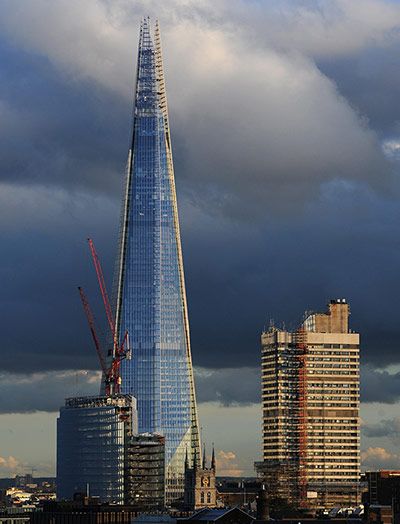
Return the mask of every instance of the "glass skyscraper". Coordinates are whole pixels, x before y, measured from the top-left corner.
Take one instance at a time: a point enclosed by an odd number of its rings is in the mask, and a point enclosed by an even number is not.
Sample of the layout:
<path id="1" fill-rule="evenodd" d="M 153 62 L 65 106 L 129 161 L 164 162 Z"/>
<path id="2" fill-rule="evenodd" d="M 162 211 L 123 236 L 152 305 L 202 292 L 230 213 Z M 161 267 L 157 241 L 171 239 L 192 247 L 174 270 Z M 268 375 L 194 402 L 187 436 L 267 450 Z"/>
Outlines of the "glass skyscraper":
<path id="1" fill-rule="evenodd" d="M 133 119 L 133 133 L 127 168 L 113 286 L 113 306 L 118 333 L 121 339 L 128 330 L 132 358 L 122 361 L 120 366 L 121 392 L 136 397 L 138 410 L 138 428 L 140 433 L 161 433 L 166 439 L 166 490 L 167 502 L 182 496 L 185 455 L 200 460 L 200 448 L 190 346 L 188 317 L 178 217 L 166 96 L 159 29 L 156 22 L 154 43 L 151 37 L 148 18 L 141 22 Z"/>
<path id="2" fill-rule="evenodd" d="M 130 437 L 132 429 L 132 399 L 130 395 L 122 395 L 118 397 L 78 397 L 66 399 L 57 422 L 57 496 L 61 499 L 72 499 L 76 492 L 87 493 L 98 498 L 104 502 L 110 502 L 123 503 L 130 498 L 133 486 L 128 484 L 129 479 L 125 475 L 126 450 L 129 449 Z"/>

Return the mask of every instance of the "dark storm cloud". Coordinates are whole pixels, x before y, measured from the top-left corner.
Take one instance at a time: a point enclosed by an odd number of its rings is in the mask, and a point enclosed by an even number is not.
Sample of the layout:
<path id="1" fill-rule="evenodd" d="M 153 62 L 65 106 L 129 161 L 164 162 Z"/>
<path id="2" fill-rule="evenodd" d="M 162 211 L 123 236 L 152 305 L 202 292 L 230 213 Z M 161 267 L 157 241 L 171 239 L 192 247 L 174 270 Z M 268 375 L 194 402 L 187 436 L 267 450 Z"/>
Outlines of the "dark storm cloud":
<path id="1" fill-rule="evenodd" d="M 400 47 L 399 42 L 394 42 L 392 46 L 381 48 L 377 46 L 369 47 L 360 54 L 333 60 L 322 60 L 318 62 L 320 70 L 335 81 L 342 95 L 363 115 L 368 118 L 370 125 L 379 132 L 380 136 L 387 137 L 398 136 L 399 130 L 400 110 L 397 103 L 397 94 L 400 89 Z"/>
<path id="2" fill-rule="evenodd" d="M 256 366 L 260 360 L 260 333 L 271 317 L 290 328 L 295 328 L 305 310 L 312 309 L 323 312 L 328 299 L 346 297 L 351 305 L 350 328 L 361 333 L 361 350 L 363 363 L 374 362 L 381 366 L 398 361 L 397 312 L 393 306 L 400 292 L 397 271 L 399 259 L 396 225 L 400 218 L 397 204 L 362 191 L 357 187 L 339 185 L 330 187 L 321 200 L 312 202 L 306 215 L 285 221 L 272 217 L 261 227 L 198 215 L 184 222 L 183 243 L 188 279 L 188 293 L 192 326 L 194 360 L 197 365 L 220 367 L 247 365 Z"/>
<path id="3" fill-rule="evenodd" d="M 399 434 L 400 428 L 400 417 L 395 418 L 383 420 L 376 424 L 372 424 L 362 423 L 360 427 L 362 433 L 365 437 L 372 438 L 383 438 L 388 437 L 390 441 L 398 445 L 400 442 Z"/>
<path id="4" fill-rule="evenodd" d="M 28 358 L 28 362 L 20 369 L 18 374 L 3 374 L 0 378 L 0 398 L 11 397 L 13 401 L 1 403 L 0 413 L 7 413 L 41 411 L 57 411 L 66 397 L 80 395 L 95 395 L 99 392 L 100 372 L 80 369 L 70 370 L 62 370 L 29 374 L 25 370 L 34 367 L 33 362 L 21 351 L 21 360 Z M 260 403 L 261 393 L 261 373 L 260 366 L 253 367 L 244 366 L 236 368 L 225 368 L 213 369 L 209 367 L 194 367 L 196 390 L 196 398 L 199 403 L 216 402 L 223 406 L 247 406 Z M 400 373 L 393 374 L 383 371 L 374 370 L 368 366 L 361 366 L 361 400 L 365 405 L 372 402 L 385 403 L 396 403 L 400 398 Z M 400 427 L 400 419 L 382 420 L 379 424 L 362 423 L 362 433 L 368 438 L 383 437 L 393 437 L 397 435 Z M 59 362 L 66 367 L 71 361 L 71 357 Z M 85 363 L 73 356 L 76 365 Z M 39 362 L 39 367 L 46 368 L 45 362 Z"/>
<path id="5" fill-rule="evenodd" d="M 37 411 L 57 412 L 63 404 L 66 397 L 98 395 L 100 387 L 100 371 L 79 369 L 69 370 L 54 370 L 50 372 L 27 373 L 24 366 L 17 374 L 7 373 L 0 374 L 0 399 L 8 400 L 0 403 L 0 414 L 11 413 L 29 413 Z M 217 402 L 224 406 L 247 406 L 254 403 L 258 404 L 260 400 L 260 369 L 256 368 L 232 368 L 215 370 L 195 367 L 196 395 L 198 403 L 209 402 Z M 74 357 L 75 365 L 80 363 Z M 21 353 L 22 360 L 26 356 Z M 63 364 L 68 365 L 67 359 Z M 41 366 L 46 369 L 46 364 Z M 69 363 L 73 360 L 69 357 Z"/>
<path id="6" fill-rule="evenodd" d="M 0 398 L 7 400 L 0 402 L 0 414 L 13 413 L 31 413 L 37 411 L 57 412 L 64 403 L 64 399 L 70 397 L 84 395 L 98 395 L 100 374 L 86 371 L 63 371 L 61 372 L 44 373 L 36 374 L 0 375 Z"/>
<path id="7" fill-rule="evenodd" d="M 0 242 L 6 255 L 0 258 L 0 271 L 2 286 L 0 305 L 2 324 L 1 346 L 2 370 L 26 373 L 43 370 L 78 369 L 100 369 L 77 288 L 81 284 L 101 325 L 104 316 L 87 238 L 90 234 L 94 240 L 102 261 L 104 274 L 107 280 L 111 279 L 115 240 L 114 236 L 117 225 L 118 205 L 112 206 L 108 200 L 83 194 L 73 194 L 41 188 L 22 189 L 3 185 L 0 192 Z"/>
<path id="8" fill-rule="evenodd" d="M 261 398 L 261 379 L 259 367 L 254 368 L 243 367 L 239 368 L 218 369 L 194 368 L 197 402 L 218 402 L 224 406 L 258 404 Z"/>
<path id="9" fill-rule="evenodd" d="M 258 393 L 252 371 L 236 392 L 230 388 L 241 366 L 253 371 L 260 365 L 260 332 L 270 317 L 294 328 L 305 309 L 323 310 L 330 298 L 346 297 L 352 306 L 351 328 L 361 332 L 363 362 L 383 365 L 399 361 L 396 307 L 400 293 L 398 225 L 400 212 L 390 164 L 382 154 L 378 138 L 382 129 L 396 129 L 397 108 L 393 114 L 377 100 L 397 97 L 397 76 L 390 85 L 390 62 L 381 67 L 387 79 L 362 87 L 359 73 L 344 64 L 378 63 L 365 42 L 375 37 L 377 49 L 394 57 L 399 43 L 394 26 L 400 18 L 400 6 L 375 2 L 321 2 L 316 10 L 311 2 L 286 2 L 284 11 L 241 2 L 205 3 L 200 6 L 177 2 L 174 10 L 160 2 L 112 2 L 86 3 L 83 11 L 81 1 L 25 2 L 4 1 L 0 9 L 2 76 L 0 84 L 0 154 L 1 312 L 3 321 L 1 338 L 2 370 L 18 373 L 68 369 L 98 369 L 98 361 L 75 286 L 82 283 L 100 318 L 102 308 L 85 238 L 94 237 L 110 289 L 124 168 L 130 135 L 131 105 L 139 19 L 142 14 L 160 12 L 188 294 L 194 364 L 215 371 L 197 376 L 199 398 L 205 401 L 217 398 L 223 403 L 257 402 Z M 315 31 L 303 31 L 310 18 Z M 379 4 L 382 17 L 373 16 Z M 388 401 L 397 394 L 386 392 Z"/>
<path id="10" fill-rule="evenodd" d="M 364 403 L 376 402 L 393 404 L 400 400 L 400 372 L 394 373 L 388 373 L 387 371 L 377 370 L 368 365 L 361 367 L 361 401 Z"/>
<path id="11" fill-rule="evenodd" d="M 111 97 L 108 91 L 91 81 L 70 84 L 57 74 L 51 63 L 44 56 L 36 56 L 16 49 L 2 39 L 0 43 L 0 58 L 2 65 L 0 88 L 0 133 L 3 138 L 0 142 L 0 155 L 1 181 L 15 184 L 60 186 L 66 189 L 88 187 L 96 192 L 103 191 L 119 196 L 120 173 L 123 169 L 129 137 L 130 111 L 116 96 Z"/>

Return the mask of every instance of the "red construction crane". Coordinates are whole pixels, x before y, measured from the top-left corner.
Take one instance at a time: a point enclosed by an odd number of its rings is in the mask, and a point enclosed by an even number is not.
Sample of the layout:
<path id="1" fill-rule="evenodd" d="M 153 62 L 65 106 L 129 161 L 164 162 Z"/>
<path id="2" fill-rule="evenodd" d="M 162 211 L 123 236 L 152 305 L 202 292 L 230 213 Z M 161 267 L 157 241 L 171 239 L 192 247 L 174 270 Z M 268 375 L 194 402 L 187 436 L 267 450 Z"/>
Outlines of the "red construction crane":
<path id="1" fill-rule="evenodd" d="M 118 335 L 116 331 L 115 324 L 106 288 L 99 258 L 92 241 L 89 237 L 89 242 L 104 303 L 113 341 L 113 359 L 110 367 L 107 366 L 95 328 L 93 317 L 87 300 L 81 287 L 78 287 L 82 302 L 99 357 L 101 365 L 105 378 L 105 395 L 120 395 L 120 376 L 119 369 L 121 361 L 126 358 L 130 358 L 128 333 L 127 331 L 120 346 L 118 342 Z"/>
<path id="2" fill-rule="evenodd" d="M 107 316 L 111 332 L 113 336 L 114 348 L 117 346 L 117 337 L 115 331 L 115 324 L 107 292 L 103 275 L 101 267 L 99 258 L 91 238 L 88 238 L 93 258 L 98 279 Z"/>
<path id="3" fill-rule="evenodd" d="M 105 376 L 106 386 L 106 394 L 109 395 L 110 393 L 110 371 L 105 361 L 99 340 L 96 332 L 93 318 L 89 304 L 85 296 L 81 287 L 78 287 L 82 302 L 87 318 L 92 335 L 97 351 L 103 372 Z"/>

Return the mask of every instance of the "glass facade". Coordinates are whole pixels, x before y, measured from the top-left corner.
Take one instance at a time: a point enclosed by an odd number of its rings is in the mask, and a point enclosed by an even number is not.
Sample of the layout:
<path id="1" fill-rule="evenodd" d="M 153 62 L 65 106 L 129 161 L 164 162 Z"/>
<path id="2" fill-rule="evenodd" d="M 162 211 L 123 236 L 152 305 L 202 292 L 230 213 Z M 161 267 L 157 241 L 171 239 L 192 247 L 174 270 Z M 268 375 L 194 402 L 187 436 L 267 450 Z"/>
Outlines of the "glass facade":
<path id="1" fill-rule="evenodd" d="M 130 439 L 132 412 L 132 398 L 127 395 L 119 397 L 81 397 L 66 399 L 64 408 L 60 409 L 60 415 L 57 421 L 57 497 L 63 499 L 72 499 L 74 494 L 78 492 L 85 493 L 89 492 L 90 496 L 99 497 L 101 501 L 123 503 L 128 489 L 124 477 L 125 455 L 125 448 Z"/>
<path id="2" fill-rule="evenodd" d="M 139 433 L 160 433 L 166 438 L 166 490 L 167 502 L 183 495 L 184 460 L 186 452 L 201 459 L 190 347 L 188 319 L 174 178 L 159 29 L 156 23 L 154 43 L 150 34 L 149 21 L 145 19 L 141 23 L 133 120 L 132 145 L 129 154 L 114 277 L 113 300 L 117 328 L 121 339 L 128 330 L 132 357 L 120 363 L 121 391 L 137 398 Z"/>

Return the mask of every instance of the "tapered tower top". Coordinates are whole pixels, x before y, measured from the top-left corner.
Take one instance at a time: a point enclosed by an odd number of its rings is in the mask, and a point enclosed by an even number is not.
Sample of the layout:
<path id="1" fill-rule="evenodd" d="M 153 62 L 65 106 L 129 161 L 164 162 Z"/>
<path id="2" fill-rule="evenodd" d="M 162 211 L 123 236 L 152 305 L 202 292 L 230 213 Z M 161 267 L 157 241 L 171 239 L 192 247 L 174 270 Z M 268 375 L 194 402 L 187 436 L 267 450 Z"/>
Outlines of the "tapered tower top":
<path id="1" fill-rule="evenodd" d="M 166 496 L 169 501 L 182 495 L 186 449 L 189 461 L 199 462 L 201 456 L 190 346 L 189 328 L 173 164 L 159 25 L 156 21 L 153 40 L 148 17 L 141 21 L 133 114 L 132 137 L 127 166 L 113 287 L 114 318 L 119 336 L 128 332 L 132 359 L 122 361 L 120 366 L 121 392 L 132 394 L 137 400 L 139 433 L 160 433 L 165 436 L 166 462 Z"/>

